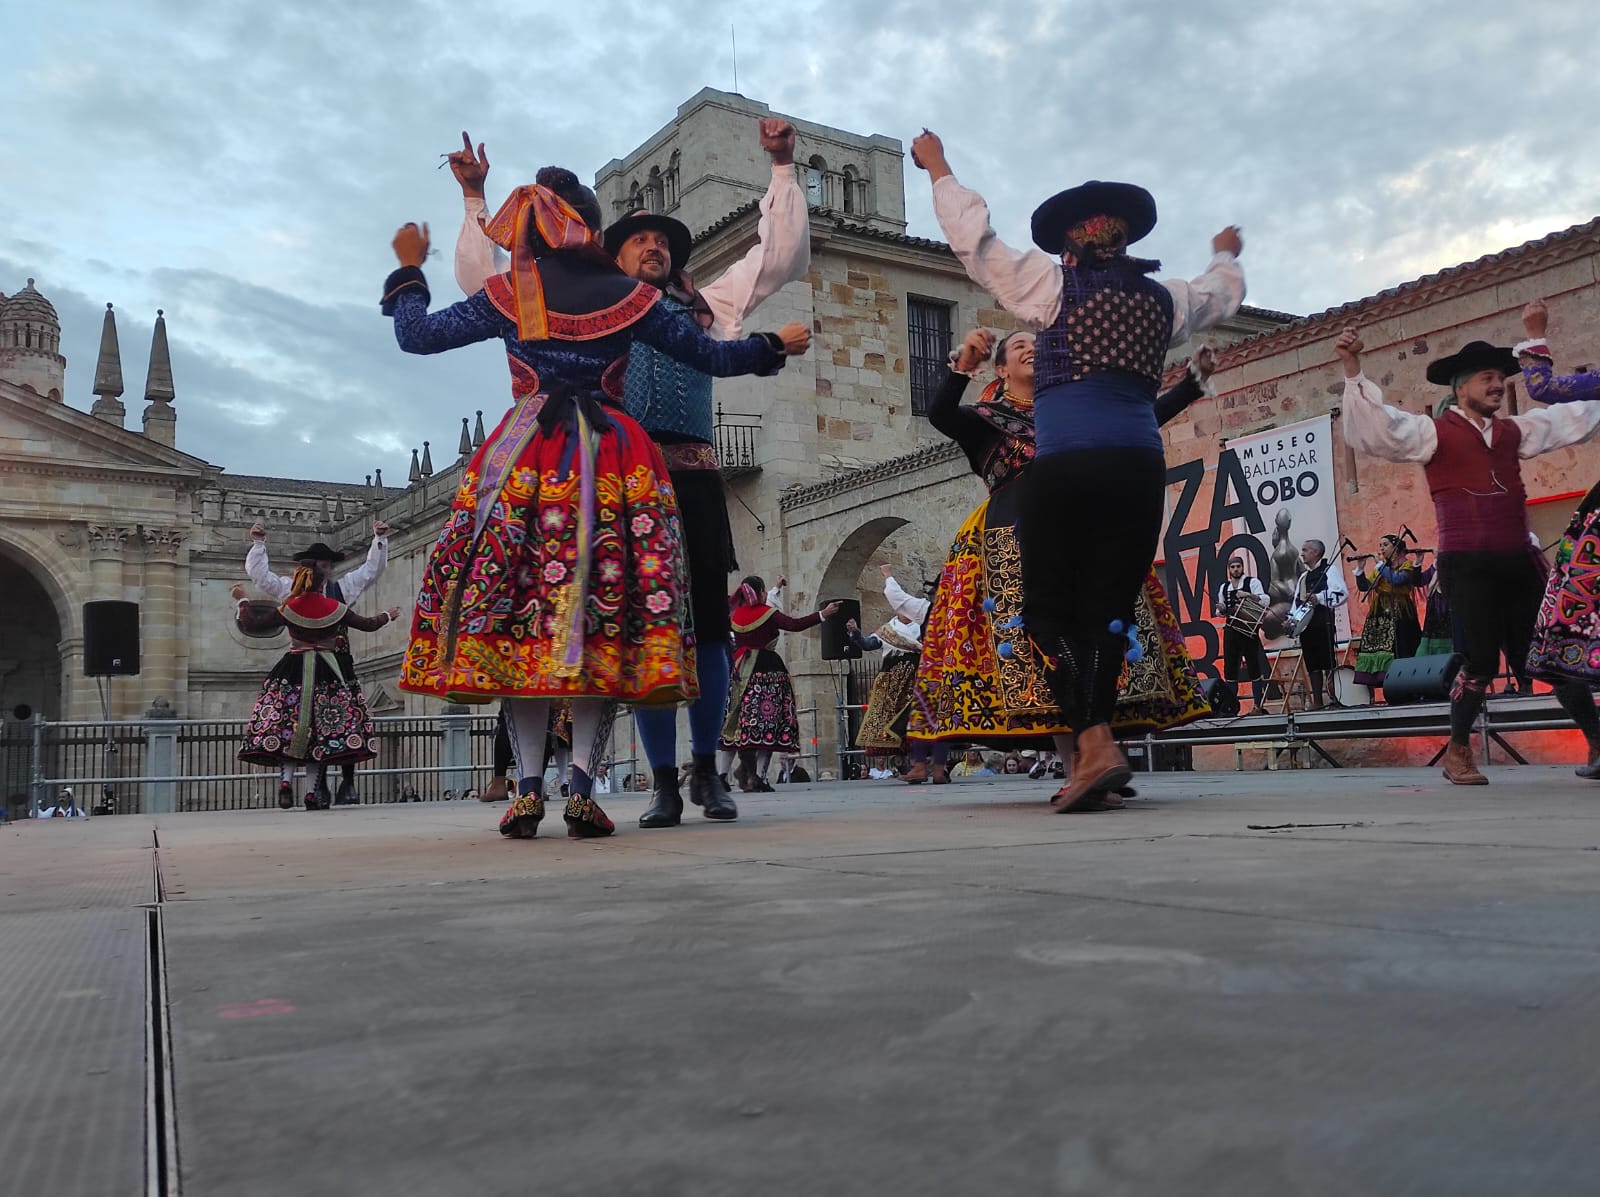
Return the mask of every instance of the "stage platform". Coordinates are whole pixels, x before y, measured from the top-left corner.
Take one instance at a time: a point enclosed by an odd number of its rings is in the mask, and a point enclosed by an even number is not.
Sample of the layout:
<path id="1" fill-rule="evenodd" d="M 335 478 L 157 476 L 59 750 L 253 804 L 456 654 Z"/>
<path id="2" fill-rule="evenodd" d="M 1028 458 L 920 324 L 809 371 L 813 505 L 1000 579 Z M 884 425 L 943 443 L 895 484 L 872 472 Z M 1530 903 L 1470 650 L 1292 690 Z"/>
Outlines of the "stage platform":
<path id="1" fill-rule="evenodd" d="M 739 822 L 641 832 L 642 794 L 609 799 L 620 833 L 609 841 L 534 840 L 501 841 L 492 807 L 468 804 L 124 817 L 0 827 L 3 1104 L 0 1190 L 60 1197 L 182 1192 L 186 1197 L 579 1195 L 1042 1194 L 1431 1195 L 1579 1194 L 1594 1189 L 1600 998 L 1600 784 L 1534 766 L 1491 768 L 1489 788 L 1449 788 L 1432 769 L 1154 775 L 1127 811 L 1065 818 L 1048 813 L 1049 783 L 1004 778 L 917 789 L 892 782 L 816 785 L 745 797 Z M 163 964 L 170 1029 L 145 1012 L 146 973 Z M 171 1131 L 145 1118 L 170 1048 Z M 150 1165 L 146 1143 L 176 1147 L 169 1184 Z"/>

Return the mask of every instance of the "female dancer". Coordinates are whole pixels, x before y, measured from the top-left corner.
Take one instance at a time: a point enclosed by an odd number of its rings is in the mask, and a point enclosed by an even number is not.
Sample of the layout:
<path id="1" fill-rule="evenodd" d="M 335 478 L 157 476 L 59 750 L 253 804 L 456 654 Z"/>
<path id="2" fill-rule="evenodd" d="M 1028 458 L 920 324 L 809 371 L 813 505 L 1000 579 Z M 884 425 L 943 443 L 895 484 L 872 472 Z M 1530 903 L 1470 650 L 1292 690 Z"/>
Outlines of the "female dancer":
<path id="1" fill-rule="evenodd" d="M 872 684 L 855 742 L 867 757 L 893 757 L 906 747 L 904 742 L 912 701 L 912 694 L 922 647 L 921 626 L 930 608 L 930 598 L 910 595 L 894 579 L 890 565 L 880 566 L 885 580 L 884 592 L 894 616 L 872 636 L 863 636 L 854 620 L 846 624 L 846 636 L 861 651 L 882 650 L 881 667 Z"/>
<path id="2" fill-rule="evenodd" d="M 404 226 L 393 243 L 402 266 L 387 280 L 382 310 L 394 318 L 397 342 L 408 353 L 434 353 L 497 337 L 507 346 L 515 405 L 469 463 L 424 575 L 400 686 L 406 690 L 472 702 L 504 697 L 519 771 L 518 797 L 502 820 L 502 834 L 531 839 L 543 814 L 541 759 L 551 700 L 573 700 L 573 756 L 565 818 L 570 837 L 609 836 L 615 827 L 591 797 L 594 758 L 606 741 L 617 700 L 643 704 L 681 701 L 695 694 L 692 631 L 688 626 L 687 583 L 673 491 L 660 451 L 621 407 L 617 364 L 635 338 L 715 376 L 776 373 L 788 355 L 805 352 L 810 331 L 801 324 L 735 341 L 712 341 L 690 320 L 659 305 L 662 291 L 624 276 L 596 240 L 602 216 L 594 194 L 565 169 L 546 167 L 535 185 L 517 189 L 485 228 L 492 239 L 512 251 L 512 269 L 463 302 L 433 313 L 420 266 L 428 251 L 426 229 Z"/>
<path id="3" fill-rule="evenodd" d="M 1075 753 L 1072 732 L 1044 682 L 1026 637 L 1011 622 L 1020 610 L 1021 579 L 1016 530 L 1022 489 L 1018 482 L 1034 456 L 1033 416 L 1035 336 L 1029 331 L 1014 332 L 1000 341 L 981 328 L 968 335 L 931 406 L 929 422 L 959 444 L 990 493 L 958 531 L 924 627 L 924 649 L 914 692 L 914 710 L 908 733 L 915 743 L 929 739 L 1024 740 L 1050 736 L 1068 769 Z M 1113 725 L 1126 735 L 1180 726 L 1207 713 L 1177 619 L 1153 570 L 1139 599 L 1140 660 L 1129 667 L 1113 717 Z M 1201 396 L 1214 359 L 1202 349 L 1184 380 L 1157 400 L 1157 419 L 1163 424 Z M 992 346 L 997 377 L 973 407 L 959 405 L 972 373 L 987 359 Z M 1121 804 L 1107 791 L 1089 809 L 1113 808 Z"/>
<path id="4" fill-rule="evenodd" d="M 1356 663 L 1355 683 L 1375 689 L 1382 687 L 1385 674 L 1392 660 L 1414 656 L 1422 639 L 1422 627 L 1417 614 L 1416 593 L 1433 579 L 1435 569 L 1405 560 L 1408 555 L 1400 536 L 1390 534 L 1380 538 L 1378 560 L 1357 576 L 1357 589 L 1368 596 L 1369 606 L 1360 639 L 1361 648 Z"/>
<path id="5" fill-rule="evenodd" d="M 340 666 L 341 649 L 347 651 L 346 630 L 376 631 L 399 618 L 398 606 L 373 617 L 358 615 L 342 602 L 323 595 L 314 565 L 304 564 L 295 569 L 288 598 L 276 608 L 259 614 L 249 605 L 243 586 L 232 587 L 240 627 L 253 635 L 287 627 L 291 646 L 268 675 L 252 711 L 239 761 L 280 767 L 279 807 L 286 810 L 294 806 L 292 779 L 295 763 L 305 763 L 309 768 L 305 810 L 329 809 L 331 801 L 325 776 L 330 764 L 353 764 L 374 758 L 372 719 L 358 682 Z"/>
<path id="6" fill-rule="evenodd" d="M 1034 212 L 1032 224 L 1038 251 L 1020 252 L 1005 246 L 993 231 L 983 199 L 956 182 L 937 136 L 925 131 L 913 142 L 913 159 L 933 178 L 935 215 L 970 276 L 1025 324 L 1040 329 L 1035 366 L 1037 459 L 1025 474 L 1018 528 L 1023 594 L 1021 625 L 1045 661 L 1044 677 L 1069 723 L 1079 730 L 1080 766 L 1053 801 L 1059 812 L 1099 809 L 1099 792 L 1124 787 L 1132 774 L 1109 727 L 1138 597 L 1155 555 L 1162 517 L 1166 466 L 1153 407 L 1167 349 L 1237 310 L 1245 288 L 1235 257 L 1243 245 L 1235 228 L 1214 237 L 1212 264 L 1200 280 L 1159 283 L 1148 277 L 1160 264 L 1131 257 L 1126 249 L 1153 230 L 1156 218 L 1154 198 L 1133 185 L 1093 182 L 1053 195 Z"/>
<path id="7" fill-rule="evenodd" d="M 800 618 L 790 617 L 770 603 L 765 583 L 759 576 L 748 576 L 730 598 L 734 653 L 728 712 L 719 745 L 720 752 L 738 755 L 739 765 L 733 776 L 743 791 L 773 792 L 766 776 L 773 752 L 798 754 L 800 745 L 797 709 L 792 683 L 785 663 L 774 647 L 780 631 L 802 631 L 816 626 L 839 610 L 837 601 Z M 775 592 L 784 585 L 780 577 Z"/>

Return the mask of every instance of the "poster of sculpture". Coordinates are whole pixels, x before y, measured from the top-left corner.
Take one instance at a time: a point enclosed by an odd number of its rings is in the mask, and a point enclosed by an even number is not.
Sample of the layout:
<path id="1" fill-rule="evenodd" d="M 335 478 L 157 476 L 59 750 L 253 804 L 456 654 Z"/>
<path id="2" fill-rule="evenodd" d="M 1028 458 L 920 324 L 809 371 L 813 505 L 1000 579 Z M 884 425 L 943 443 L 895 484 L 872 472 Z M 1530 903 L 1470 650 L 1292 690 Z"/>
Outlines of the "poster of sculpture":
<path id="1" fill-rule="evenodd" d="M 1228 440 L 1211 472 L 1200 459 L 1168 467 L 1169 519 L 1162 544 L 1168 591 L 1178 609 L 1197 664 L 1212 674 L 1221 647 L 1207 599 L 1224 580 L 1227 561 L 1237 554 L 1245 559 L 1247 572 L 1260 579 L 1269 596 L 1269 610 L 1262 625 L 1269 650 L 1294 644 L 1283 634 L 1299 578 L 1305 571 L 1300 548 L 1308 539 L 1321 541 L 1352 594 L 1356 592 L 1344 563 L 1338 524 L 1330 416 L 1322 416 Z M 1336 636 L 1341 645 L 1351 638 L 1348 607 L 1336 611 Z"/>

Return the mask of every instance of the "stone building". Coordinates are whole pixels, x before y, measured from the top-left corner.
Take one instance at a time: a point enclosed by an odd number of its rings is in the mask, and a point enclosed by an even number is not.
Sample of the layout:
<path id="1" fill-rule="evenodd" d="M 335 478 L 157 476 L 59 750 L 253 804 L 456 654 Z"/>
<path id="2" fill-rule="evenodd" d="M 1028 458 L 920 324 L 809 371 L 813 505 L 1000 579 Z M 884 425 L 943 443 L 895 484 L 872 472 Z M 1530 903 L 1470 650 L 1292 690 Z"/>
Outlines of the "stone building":
<path id="1" fill-rule="evenodd" d="M 95 682 L 82 678 L 82 603 L 105 597 L 140 602 L 145 670 L 110 687 L 113 714 L 138 715 L 160 696 L 182 717 L 240 716 L 282 641 L 244 638 L 234 627 L 226 590 L 241 577 L 248 525 L 260 518 L 280 569 L 293 549 L 316 538 L 360 555 L 378 515 L 393 525 L 388 573 L 360 604 L 368 611 L 410 603 L 465 458 L 484 433 L 462 421 L 456 457 L 434 469 L 431 445 L 413 454 L 404 486 L 237 475 L 180 451 L 181 380 L 171 378 L 164 319 L 157 317 L 139 429 L 127 429 L 115 313 L 108 309 L 91 388 L 69 382 L 53 309 L 31 284 L 0 304 L 0 708 L 28 707 L 56 717 L 96 717 L 101 705 Z M 937 571 L 956 527 L 982 494 L 957 451 L 930 428 L 923 413 L 950 349 L 968 327 L 1011 328 L 1011 320 L 971 284 L 945 244 L 905 234 L 905 164 L 901 143 L 798 121 L 797 170 L 811 200 L 812 269 L 755 313 L 753 329 L 801 319 L 814 327 L 813 351 L 772 379 L 717 382 L 717 438 L 744 570 L 790 577 L 789 609 L 809 609 L 825 598 L 861 596 L 866 626 L 884 618 L 877 565 L 890 563 L 909 587 Z M 1219 437 L 1299 419 L 1339 404 L 1330 343 L 1345 318 L 1368 322 L 1371 372 L 1412 406 L 1425 398 L 1419 362 L 1478 336 L 1513 337 L 1516 307 L 1536 293 L 1551 298 L 1555 342 L 1576 361 L 1598 357 L 1600 229 L 1591 224 L 1305 320 L 1249 307 L 1209 338 L 1226 345 L 1221 400 L 1168 428 L 1169 462 L 1215 461 Z M 608 213 L 653 206 L 685 221 L 696 236 L 692 273 L 709 281 L 751 246 L 770 170 L 757 138 L 756 119 L 773 113 L 761 102 L 706 88 L 636 151 L 603 167 L 595 184 Z M 1420 534 L 1431 517 L 1418 470 L 1359 462 L 1341 476 L 1340 521 L 1357 541 L 1402 511 Z M 783 647 L 827 767 L 844 674 L 821 658 L 816 634 L 786 637 Z M 395 688 L 404 632 L 393 627 L 358 642 L 362 678 L 379 710 L 431 713 L 438 705 Z M 1553 520 L 1570 492 L 1587 488 L 1599 459 L 1589 447 L 1541 461 L 1530 480 Z"/>

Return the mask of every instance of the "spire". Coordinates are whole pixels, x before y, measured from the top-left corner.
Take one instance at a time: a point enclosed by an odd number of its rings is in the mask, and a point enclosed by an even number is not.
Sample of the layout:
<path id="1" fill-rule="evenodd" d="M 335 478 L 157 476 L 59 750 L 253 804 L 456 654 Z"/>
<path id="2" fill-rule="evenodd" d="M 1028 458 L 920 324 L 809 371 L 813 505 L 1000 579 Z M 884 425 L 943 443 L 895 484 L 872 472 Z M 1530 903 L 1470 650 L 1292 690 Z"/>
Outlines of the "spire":
<path id="1" fill-rule="evenodd" d="M 473 435 L 472 445 L 474 449 L 480 447 L 484 444 L 486 437 L 482 417 L 483 413 L 481 409 L 476 412 L 476 420 Z"/>
<path id="2" fill-rule="evenodd" d="M 422 477 L 419 464 L 419 454 L 418 450 L 413 448 L 409 476 L 409 482 L 413 484 L 417 483 Z"/>
<path id="3" fill-rule="evenodd" d="M 373 479 L 373 483 L 379 499 L 383 497 L 384 485 L 382 479 L 381 468 L 375 468 Z"/>
<path id="4" fill-rule="evenodd" d="M 458 453 L 463 459 L 471 455 L 473 447 L 469 430 L 469 420 L 463 416 L 461 434 L 458 446 Z"/>
<path id="5" fill-rule="evenodd" d="M 420 470 L 422 478 L 430 478 L 434 472 L 429 446 L 429 442 L 425 440 L 423 444 L 423 449 Z"/>
<path id="6" fill-rule="evenodd" d="M 119 342 L 112 303 L 107 302 L 103 321 L 102 334 L 93 387 L 93 392 L 97 397 L 91 408 L 92 415 L 120 428 L 124 427 L 125 406 L 119 399 L 125 390 L 121 366 Z"/>
<path id="7" fill-rule="evenodd" d="M 147 438 L 169 447 L 174 447 L 176 414 L 171 405 L 175 394 L 163 310 L 158 310 L 153 334 L 145 392 L 147 406 L 143 415 L 144 433 Z"/>

